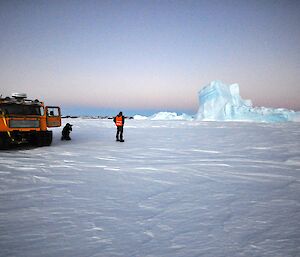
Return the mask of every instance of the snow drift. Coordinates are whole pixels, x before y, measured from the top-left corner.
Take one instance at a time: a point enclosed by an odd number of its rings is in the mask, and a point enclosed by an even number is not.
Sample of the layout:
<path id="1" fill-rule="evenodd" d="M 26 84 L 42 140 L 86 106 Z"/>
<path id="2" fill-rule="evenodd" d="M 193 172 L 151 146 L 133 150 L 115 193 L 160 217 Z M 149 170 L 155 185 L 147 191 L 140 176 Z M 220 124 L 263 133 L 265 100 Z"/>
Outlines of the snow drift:
<path id="1" fill-rule="evenodd" d="M 228 86 L 220 81 L 214 81 L 206 86 L 198 93 L 200 106 L 195 119 L 202 120 L 207 120 L 224 121 L 228 120 L 239 121 L 274 122 L 299 121 L 300 113 L 281 108 L 276 109 L 263 107 L 252 107 L 252 100 L 245 100 L 241 98 L 239 91 L 239 84 L 233 84 Z"/>

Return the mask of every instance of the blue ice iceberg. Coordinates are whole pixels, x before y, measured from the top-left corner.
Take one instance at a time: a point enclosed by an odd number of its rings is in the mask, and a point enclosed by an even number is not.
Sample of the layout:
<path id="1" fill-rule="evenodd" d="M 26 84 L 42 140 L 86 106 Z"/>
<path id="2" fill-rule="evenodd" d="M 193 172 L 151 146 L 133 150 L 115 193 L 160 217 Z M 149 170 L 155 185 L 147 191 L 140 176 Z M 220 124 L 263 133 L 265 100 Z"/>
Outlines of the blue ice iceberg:
<path id="1" fill-rule="evenodd" d="M 202 120 L 225 121 L 227 120 L 232 121 L 246 121 L 269 122 L 299 121 L 300 113 L 281 108 L 277 109 L 262 107 L 253 107 L 251 100 L 245 100 L 241 98 L 239 91 L 239 84 L 233 84 L 228 86 L 220 81 L 213 81 L 208 85 L 206 86 L 198 93 L 200 106 L 195 119 Z"/>

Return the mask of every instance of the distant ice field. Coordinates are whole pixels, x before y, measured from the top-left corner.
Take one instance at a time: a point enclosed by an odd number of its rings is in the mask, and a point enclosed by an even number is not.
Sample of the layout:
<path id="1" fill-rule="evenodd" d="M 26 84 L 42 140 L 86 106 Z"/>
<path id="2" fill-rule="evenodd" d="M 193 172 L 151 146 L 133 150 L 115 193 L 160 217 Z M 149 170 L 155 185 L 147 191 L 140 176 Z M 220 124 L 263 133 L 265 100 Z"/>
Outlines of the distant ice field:
<path id="1" fill-rule="evenodd" d="M 177 121 L 126 120 L 124 131 L 125 143 L 115 142 L 115 126 L 111 120 L 85 119 L 63 119 L 64 124 L 68 122 L 74 125 L 70 141 L 59 141 L 62 128 L 54 129 L 54 141 L 50 147 L 34 148 L 26 146 L 0 152 L 0 256 L 35 257 L 47 256 L 140 257 L 177 257 L 207 256 L 280 257 L 299 256 L 300 250 L 300 131 L 298 123 L 264 123 Z"/>

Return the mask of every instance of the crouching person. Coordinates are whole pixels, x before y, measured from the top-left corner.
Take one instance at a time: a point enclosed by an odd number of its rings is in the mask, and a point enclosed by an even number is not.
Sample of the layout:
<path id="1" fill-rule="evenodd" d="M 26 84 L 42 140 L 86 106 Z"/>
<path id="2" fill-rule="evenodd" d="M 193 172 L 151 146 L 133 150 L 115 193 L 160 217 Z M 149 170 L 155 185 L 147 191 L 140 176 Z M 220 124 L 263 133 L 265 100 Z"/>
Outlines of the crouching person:
<path id="1" fill-rule="evenodd" d="M 62 131 L 62 135 L 61 140 L 71 140 L 70 135 L 71 130 L 72 132 L 72 125 L 68 123 L 67 123 L 63 129 Z"/>

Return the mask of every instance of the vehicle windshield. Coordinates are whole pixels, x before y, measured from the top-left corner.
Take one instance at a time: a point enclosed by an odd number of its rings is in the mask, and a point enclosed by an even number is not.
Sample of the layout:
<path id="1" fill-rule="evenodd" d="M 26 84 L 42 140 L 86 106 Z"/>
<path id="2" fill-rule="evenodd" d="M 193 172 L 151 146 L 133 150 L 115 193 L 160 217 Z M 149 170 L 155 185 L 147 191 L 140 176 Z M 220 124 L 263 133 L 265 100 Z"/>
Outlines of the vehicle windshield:
<path id="1" fill-rule="evenodd" d="M 36 115 L 40 116 L 42 112 L 42 107 L 37 105 L 29 105 L 11 104 L 3 104 L 1 105 L 0 106 L 0 114 L 1 112 L 4 113 L 6 115 Z"/>

